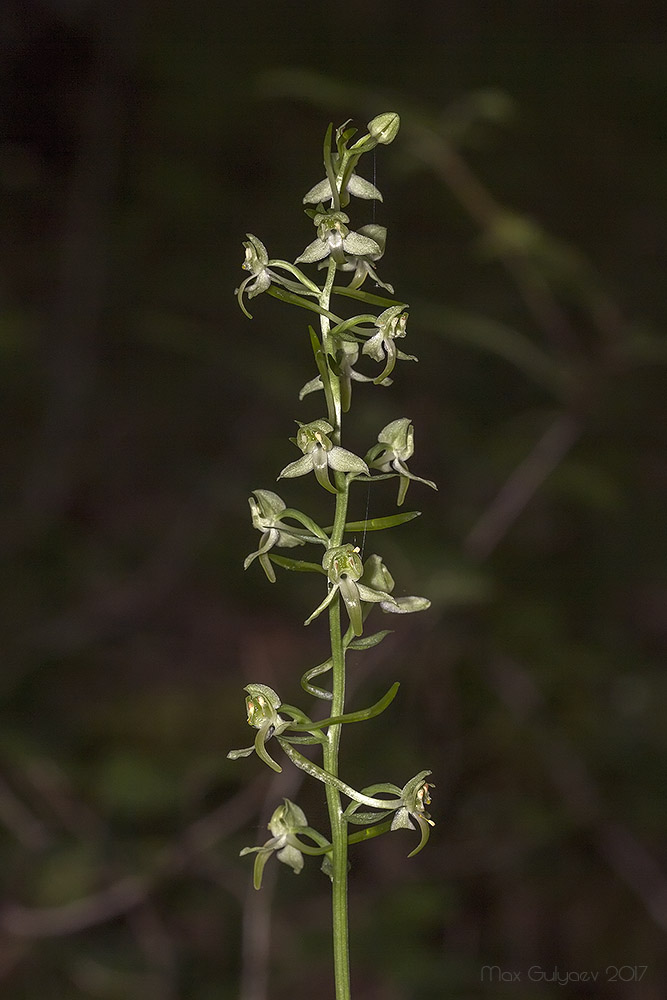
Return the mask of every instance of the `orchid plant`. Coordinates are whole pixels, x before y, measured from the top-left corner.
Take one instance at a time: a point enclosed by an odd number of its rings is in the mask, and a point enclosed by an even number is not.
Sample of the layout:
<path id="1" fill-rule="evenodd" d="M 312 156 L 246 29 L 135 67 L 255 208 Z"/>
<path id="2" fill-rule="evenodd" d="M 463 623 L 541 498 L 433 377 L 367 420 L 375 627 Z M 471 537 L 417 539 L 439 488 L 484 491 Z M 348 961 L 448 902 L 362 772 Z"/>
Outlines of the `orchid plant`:
<path id="1" fill-rule="evenodd" d="M 348 522 L 349 491 L 358 484 L 395 477 L 399 480 L 397 505 L 402 506 L 410 480 L 436 488 L 434 483 L 413 474 L 405 464 L 414 454 L 414 428 L 408 417 L 396 418 L 378 432 L 377 440 L 362 457 L 343 447 L 343 419 L 350 409 L 352 381 L 387 387 L 398 361 L 417 360 L 397 348 L 407 331 L 408 305 L 395 298 L 392 286 L 380 280 L 375 267 L 385 251 L 386 229 L 374 223 L 351 230 L 347 210 L 352 198 L 383 201 L 379 190 L 355 171 L 363 155 L 394 140 L 399 130 L 399 115 L 389 112 L 373 118 L 361 139 L 347 123 L 334 131 L 330 124 L 324 140 L 325 178 L 312 187 L 302 200 L 317 232 L 294 263 L 270 257 L 262 241 L 248 233 L 243 267 L 249 274 L 235 290 L 241 310 L 252 319 L 246 303 L 264 292 L 319 316 L 319 333 L 308 328 L 317 374 L 301 389 L 300 398 L 322 391 L 327 415 L 302 423 L 292 441 L 302 455 L 281 470 L 278 480 L 314 475 L 316 485 L 330 494 L 333 507 L 332 525 L 322 526 L 306 513 L 291 507 L 275 492 L 256 488 L 249 500 L 253 527 L 261 533 L 259 547 L 245 559 L 245 570 L 257 561 L 271 584 L 276 581 L 275 568 L 315 573 L 322 577 L 322 601 L 305 617 L 305 626 L 328 611 L 330 649 L 325 661 L 303 673 L 300 684 L 306 693 L 330 704 L 330 715 L 314 721 L 303 710 L 283 702 L 275 690 L 259 682 L 246 685 L 247 723 L 257 732 L 252 746 L 228 753 L 232 760 L 254 754 L 274 772 L 282 769 L 267 748 L 273 742 L 290 762 L 325 787 L 330 829 L 326 835 L 310 827 L 301 808 L 286 798 L 269 821 L 270 839 L 262 845 L 244 848 L 242 855 L 255 854 L 254 885 L 259 890 L 265 865 L 273 855 L 297 874 L 303 869 L 304 855 L 319 857 L 332 885 L 335 1000 L 350 1000 L 347 887 L 349 846 L 402 828 L 417 830 L 421 837 L 410 858 L 425 846 L 433 822 L 428 812 L 431 772 L 425 769 L 401 786 L 384 782 L 356 790 L 338 774 L 342 725 L 371 719 L 387 709 L 400 687 L 395 682 L 380 701 L 366 709 L 345 712 L 346 654 L 373 648 L 390 634 L 389 630 L 366 632 L 366 621 L 374 607 L 387 614 L 403 614 L 427 610 L 431 602 L 420 596 L 393 596 L 394 580 L 379 554 L 366 557 L 344 536 L 392 528 L 419 515 L 415 510 Z M 275 549 L 313 546 L 322 551 L 316 562 L 279 555 Z M 370 311 L 345 317 L 333 310 L 335 297 L 364 303 Z M 302 265 L 314 265 L 325 273 L 321 285 L 302 271 Z M 364 374 L 355 369 L 360 360 L 377 362 L 380 372 Z M 296 748 L 311 745 L 321 756 L 321 765 Z M 312 682 L 326 673 L 332 677 L 329 690 Z M 350 282 L 338 285 L 336 280 L 352 273 Z M 383 293 L 366 289 L 369 281 Z"/>

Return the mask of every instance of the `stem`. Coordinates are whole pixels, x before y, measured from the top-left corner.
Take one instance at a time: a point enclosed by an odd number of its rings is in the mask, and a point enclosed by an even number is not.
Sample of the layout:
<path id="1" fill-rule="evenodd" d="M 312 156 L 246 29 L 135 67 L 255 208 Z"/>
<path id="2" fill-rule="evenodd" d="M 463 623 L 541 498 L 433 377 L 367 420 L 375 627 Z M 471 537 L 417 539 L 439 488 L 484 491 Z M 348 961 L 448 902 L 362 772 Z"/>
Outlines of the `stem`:
<path id="1" fill-rule="evenodd" d="M 326 785 L 326 796 L 331 830 L 332 896 L 332 924 L 335 990 L 336 1000 L 351 1000 L 350 983 L 347 861 L 347 823 L 344 817 L 339 790 Z M 341 632 L 340 597 L 337 593 L 329 608 L 329 622 L 332 663 L 332 716 L 344 715 L 345 698 L 345 649 Z M 334 477 L 337 490 L 335 513 L 330 544 L 335 547 L 341 544 L 347 514 L 349 482 L 344 474 L 336 472 Z M 330 258 L 325 282 L 319 304 L 323 311 L 320 316 L 323 352 L 326 360 L 327 353 L 332 353 L 329 313 L 331 295 L 336 273 L 335 261 Z M 327 370 L 331 392 L 326 394 L 329 405 L 328 419 L 334 428 L 333 437 L 335 444 L 340 445 L 342 415 L 340 383 L 337 377 Z M 323 753 L 324 768 L 337 778 L 339 773 L 339 754 L 341 723 L 329 726 Z"/>
<path id="2" fill-rule="evenodd" d="M 336 1000 L 350 1000 L 348 906 L 347 881 L 347 824 L 343 817 L 340 793 L 327 784 L 326 794 L 331 830 L 332 856 L 332 902 L 335 991 Z M 329 609 L 331 647 L 333 663 L 333 695 L 332 706 L 334 714 L 343 713 L 345 688 L 345 657 L 340 628 L 340 600 L 338 594 Z M 329 726 L 323 754 L 325 769 L 337 777 L 341 724 Z"/>

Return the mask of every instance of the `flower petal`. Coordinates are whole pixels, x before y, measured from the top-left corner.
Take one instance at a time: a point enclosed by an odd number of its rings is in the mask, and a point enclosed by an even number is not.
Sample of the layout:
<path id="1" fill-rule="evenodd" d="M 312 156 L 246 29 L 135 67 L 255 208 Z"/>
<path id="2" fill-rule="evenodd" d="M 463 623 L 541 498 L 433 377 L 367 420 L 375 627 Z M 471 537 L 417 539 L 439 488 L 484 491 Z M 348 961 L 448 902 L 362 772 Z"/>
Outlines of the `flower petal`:
<path id="1" fill-rule="evenodd" d="M 327 608 L 333 599 L 339 587 L 333 586 L 325 598 L 315 610 L 306 620 L 303 624 L 307 626 Z"/>
<path id="2" fill-rule="evenodd" d="M 379 190 L 369 181 L 354 173 L 350 177 L 347 187 L 348 192 L 356 197 L 367 200 L 373 199 L 382 201 L 383 199 Z"/>
<path id="3" fill-rule="evenodd" d="M 328 465 L 336 471 L 359 474 L 362 473 L 369 474 L 369 470 L 365 461 L 351 452 L 339 446 L 334 446 L 327 454 Z"/>
<path id="4" fill-rule="evenodd" d="M 285 478 L 295 478 L 306 474 L 312 470 L 313 466 L 313 461 L 312 454 L 306 454 L 299 459 L 289 464 L 281 472 L 278 479 Z"/>
<path id="5" fill-rule="evenodd" d="M 322 203 L 326 200 L 332 198 L 332 194 L 331 185 L 327 177 L 312 187 L 303 198 L 303 204 L 317 204 Z"/>
<path id="6" fill-rule="evenodd" d="M 343 248 L 346 253 L 358 256 L 381 255 L 381 248 L 375 240 L 362 235 L 358 232 L 350 231 L 347 236 L 343 239 Z"/>
<path id="7" fill-rule="evenodd" d="M 386 613 L 405 614 L 427 610 L 431 605 L 431 601 L 426 598 L 414 596 L 397 597 L 393 603 L 385 602 L 381 602 L 380 606 L 382 611 Z"/>
<path id="8" fill-rule="evenodd" d="M 302 870 L 304 866 L 304 861 L 302 853 L 293 845 L 288 843 L 284 848 L 277 853 L 278 860 L 292 868 L 295 874 L 299 874 Z"/>
<path id="9" fill-rule="evenodd" d="M 329 245 L 327 240 L 323 240 L 318 237 L 306 247 L 302 254 L 296 258 L 295 263 L 313 263 L 322 260 L 329 254 L 330 250 Z"/>

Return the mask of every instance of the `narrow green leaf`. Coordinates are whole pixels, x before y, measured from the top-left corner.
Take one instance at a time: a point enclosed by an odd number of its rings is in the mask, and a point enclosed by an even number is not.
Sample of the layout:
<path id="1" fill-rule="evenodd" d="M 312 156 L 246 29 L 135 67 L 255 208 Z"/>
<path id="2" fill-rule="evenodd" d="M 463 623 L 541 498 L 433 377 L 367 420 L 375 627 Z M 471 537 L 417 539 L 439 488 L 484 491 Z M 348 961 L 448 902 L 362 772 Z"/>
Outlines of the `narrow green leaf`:
<path id="1" fill-rule="evenodd" d="M 346 815 L 346 822 L 356 825 L 365 825 L 381 821 L 396 811 L 392 809 L 376 812 L 358 813 L 356 812 Z M 390 825 L 389 823 L 386 828 L 389 829 Z"/>
<path id="2" fill-rule="evenodd" d="M 325 316 L 336 323 L 341 323 L 342 319 L 335 314 L 321 307 L 318 303 L 307 300 L 298 295 L 275 286 L 271 285 L 267 291 L 272 296 L 290 304 L 295 305 L 308 310 L 319 314 Z"/>
<path id="3" fill-rule="evenodd" d="M 293 571 L 317 573 L 322 575 L 326 575 L 321 565 L 301 560 L 292 559 L 288 557 L 279 556 L 271 553 L 269 557 L 274 563 L 284 569 Z"/>
<path id="4" fill-rule="evenodd" d="M 384 711 L 394 699 L 400 686 L 400 682 L 395 682 L 382 698 L 373 705 L 366 709 L 338 716 L 333 716 L 317 722 L 306 722 L 290 725 L 290 731 L 299 732 L 305 731 L 310 732 L 330 726 L 345 723 L 363 721 L 376 717 Z"/>
<path id="5" fill-rule="evenodd" d="M 348 844 L 360 843 L 384 834 L 391 831 L 391 822 L 387 821 L 372 827 L 368 827 L 365 829 L 349 836 L 348 839 Z"/>
<path id="6" fill-rule="evenodd" d="M 333 207 L 336 211 L 340 210 L 340 198 L 336 183 L 335 171 L 333 167 L 331 146 L 333 130 L 333 123 L 330 123 L 325 136 L 323 148 L 323 157 L 327 175 L 332 191 Z"/>
<path id="7" fill-rule="evenodd" d="M 372 305 L 375 305 L 388 307 L 396 305 L 407 306 L 407 304 L 403 303 L 399 300 L 376 295 L 360 289 L 356 289 L 346 286 L 339 286 L 335 285 L 332 292 L 348 297 L 367 302 Z"/>
<path id="8" fill-rule="evenodd" d="M 413 511 L 409 512 L 403 512 L 392 515 L 382 517 L 350 522 L 346 522 L 344 529 L 346 532 L 384 530 L 410 521 L 422 515 L 420 511 Z M 326 531 L 331 529 L 323 529 Z"/>

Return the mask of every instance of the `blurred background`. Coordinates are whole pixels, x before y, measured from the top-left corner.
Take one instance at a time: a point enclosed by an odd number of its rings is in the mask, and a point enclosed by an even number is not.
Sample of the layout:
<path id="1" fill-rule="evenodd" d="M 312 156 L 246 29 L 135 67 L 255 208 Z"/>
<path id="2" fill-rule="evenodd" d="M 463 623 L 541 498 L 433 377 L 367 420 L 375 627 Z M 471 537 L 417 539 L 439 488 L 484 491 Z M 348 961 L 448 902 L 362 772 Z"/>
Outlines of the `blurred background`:
<path id="1" fill-rule="evenodd" d="M 326 822 L 320 793 L 290 773 L 270 775 L 256 757 L 231 763 L 225 753 L 249 742 L 242 686 L 262 681 L 309 710 L 297 678 L 326 656 L 326 625 L 300 626 L 313 604 L 311 578 L 283 574 L 272 588 L 256 564 L 244 575 L 243 559 L 259 542 L 248 518 L 247 497 L 293 459 L 293 420 L 320 416 L 317 396 L 298 403 L 297 390 L 313 373 L 305 317 L 267 296 L 254 300 L 250 323 L 234 301 L 247 231 L 260 236 L 273 256 L 293 260 L 313 237 L 301 197 L 322 176 L 321 141 L 327 125 L 396 109 L 404 122 L 397 141 L 364 163 L 385 196 L 376 217 L 390 232 L 380 273 L 412 307 L 407 348 L 420 362 L 399 365 L 390 391 L 356 385 L 350 446 L 363 452 L 388 420 L 408 414 L 417 428 L 413 472 L 438 481 L 439 493 L 412 483 L 407 504 L 423 517 L 366 544 L 384 555 L 401 592 L 429 595 L 430 612 L 394 621 L 395 635 L 351 661 L 350 708 L 372 704 L 395 679 L 403 686 L 383 717 L 345 732 L 342 771 L 351 782 L 405 781 L 424 767 L 433 770 L 435 827 L 427 850 L 408 862 L 415 835 L 401 832 L 353 850 L 351 880 L 353 979 L 356 1000 L 503 997 L 662 998 L 666 987 L 667 873 L 665 786 L 667 393 L 665 44 L 652 36 L 648 4 L 513 3 L 253 4 L 5 0 L 0 12 L 1 360 L 3 553 L 0 763 L 0 996 L 25 1000 L 262 1000 L 331 995 L 328 882 L 314 862 L 298 877 L 271 861 L 259 894 L 240 848 L 265 842 L 268 817 L 284 795 L 298 799 L 315 827 Z M 358 497 L 354 517 L 392 513 L 395 483 Z M 312 511 L 312 483 L 294 480 L 281 494 Z M 355 227 L 371 221 L 369 203 L 356 203 Z"/>

